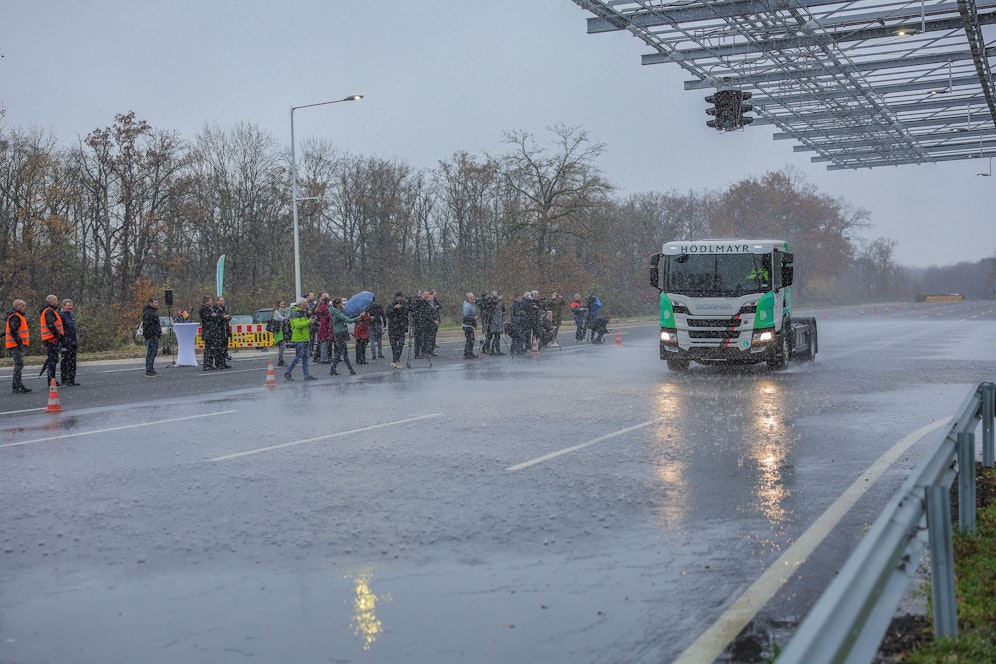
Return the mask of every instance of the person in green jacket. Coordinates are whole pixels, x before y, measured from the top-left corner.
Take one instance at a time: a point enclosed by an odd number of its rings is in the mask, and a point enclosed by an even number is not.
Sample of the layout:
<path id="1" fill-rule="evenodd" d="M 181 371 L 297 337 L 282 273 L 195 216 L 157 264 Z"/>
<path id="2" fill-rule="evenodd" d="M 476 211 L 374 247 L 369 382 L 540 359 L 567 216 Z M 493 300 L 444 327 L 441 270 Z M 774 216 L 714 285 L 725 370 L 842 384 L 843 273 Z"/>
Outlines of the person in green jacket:
<path id="1" fill-rule="evenodd" d="M 289 320 L 291 331 L 291 337 L 290 341 L 295 347 L 295 356 L 284 372 L 285 379 L 289 381 L 293 380 L 292 373 L 295 366 L 300 362 L 302 366 L 305 380 L 317 380 L 310 372 L 310 352 L 311 327 L 315 319 L 308 316 L 307 303 L 304 298 L 299 298 L 295 304 L 290 307 Z"/>
<path id="2" fill-rule="evenodd" d="M 340 360 L 344 361 L 351 376 L 357 373 L 350 362 L 347 345 L 349 338 L 348 324 L 356 322 L 360 317 L 349 317 L 343 312 L 344 304 L 341 297 L 333 299 L 333 305 L 330 311 L 332 321 L 334 337 L 334 354 L 329 375 L 338 375 L 336 367 Z"/>

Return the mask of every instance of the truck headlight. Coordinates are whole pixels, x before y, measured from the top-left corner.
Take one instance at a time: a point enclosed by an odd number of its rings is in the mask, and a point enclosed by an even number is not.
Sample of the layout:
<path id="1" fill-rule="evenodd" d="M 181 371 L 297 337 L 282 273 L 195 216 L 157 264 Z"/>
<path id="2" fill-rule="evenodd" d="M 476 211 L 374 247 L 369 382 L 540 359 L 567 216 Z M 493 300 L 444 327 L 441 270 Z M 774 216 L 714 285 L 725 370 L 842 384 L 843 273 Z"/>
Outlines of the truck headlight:
<path id="1" fill-rule="evenodd" d="M 677 340 L 676 329 L 672 328 L 662 328 L 661 331 L 660 338 L 661 342 L 665 343 L 676 344 Z"/>
<path id="2" fill-rule="evenodd" d="M 770 328 L 766 329 L 753 331 L 751 343 L 754 344 L 759 344 L 768 343 L 774 340 L 775 336 L 774 330 Z"/>

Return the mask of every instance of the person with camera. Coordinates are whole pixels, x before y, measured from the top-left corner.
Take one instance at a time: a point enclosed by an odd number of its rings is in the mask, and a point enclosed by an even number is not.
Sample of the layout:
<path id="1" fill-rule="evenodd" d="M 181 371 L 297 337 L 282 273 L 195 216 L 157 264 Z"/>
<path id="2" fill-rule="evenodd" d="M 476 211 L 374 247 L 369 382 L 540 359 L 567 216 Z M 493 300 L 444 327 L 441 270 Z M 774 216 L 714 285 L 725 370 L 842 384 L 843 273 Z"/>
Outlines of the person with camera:
<path id="1" fill-rule="evenodd" d="M 570 306 L 576 325 L 576 332 L 575 339 L 578 344 L 583 343 L 585 338 L 585 329 L 588 309 L 582 300 L 581 293 L 576 293 Z"/>
<path id="2" fill-rule="evenodd" d="M 333 320 L 331 310 L 331 298 L 328 292 L 323 292 L 320 297 L 319 303 L 312 314 L 318 321 L 317 330 L 317 342 L 318 346 L 317 355 L 317 362 L 321 364 L 330 364 L 329 346 L 333 343 L 334 339 Z M 316 357 L 312 356 L 312 361 L 316 361 Z"/>
<path id="3" fill-rule="evenodd" d="M 396 291 L 393 302 L 387 308 L 385 315 L 392 355 L 392 367 L 398 369 L 402 368 L 400 361 L 409 325 L 409 315 L 410 307 L 402 291 Z"/>
<path id="4" fill-rule="evenodd" d="M 436 339 L 440 322 L 440 310 L 435 301 L 435 291 L 427 290 L 423 295 L 423 301 L 419 310 L 420 327 L 422 331 L 421 346 L 421 357 L 428 359 L 436 355 L 435 351 Z"/>
<path id="5" fill-rule="evenodd" d="M 280 299 L 274 305 L 270 319 L 267 323 L 267 330 L 273 334 L 274 344 L 278 347 L 277 360 L 277 367 L 287 366 L 284 357 L 286 347 L 289 340 L 289 335 L 285 335 L 284 324 L 288 317 L 285 300 Z"/>
<path id="6" fill-rule="evenodd" d="M 559 346 L 557 338 L 559 333 L 559 329 L 562 323 L 563 310 L 565 302 L 563 297 L 559 296 L 558 290 L 553 290 L 549 298 L 544 303 L 544 308 L 552 313 L 551 320 L 553 327 L 553 339 L 550 345 Z"/>
<path id="7" fill-rule="evenodd" d="M 385 324 L 386 324 L 384 307 L 374 298 L 367 310 L 371 318 L 369 326 L 370 330 L 370 349 L 371 359 L 384 359 L 382 338 Z"/>
<path id="8" fill-rule="evenodd" d="M 476 304 L 476 296 L 471 292 L 466 294 L 466 299 L 463 304 L 462 315 L 462 325 L 465 338 L 464 359 L 476 359 L 478 356 L 474 354 L 475 336 L 475 332 L 479 315 Z"/>
<path id="9" fill-rule="evenodd" d="M 525 301 L 524 296 L 516 294 L 511 305 L 509 330 L 511 338 L 510 355 L 520 355 L 525 354 L 527 317 L 527 309 L 528 305 Z"/>
<path id="10" fill-rule="evenodd" d="M 311 331 L 314 318 L 308 316 L 307 305 L 307 300 L 302 297 L 290 307 L 289 320 L 291 332 L 291 342 L 295 348 L 295 356 L 284 372 L 285 379 L 289 381 L 293 380 L 292 372 L 296 365 L 300 362 L 305 380 L 317 380 L 310 372 L 310 355 Z"/>

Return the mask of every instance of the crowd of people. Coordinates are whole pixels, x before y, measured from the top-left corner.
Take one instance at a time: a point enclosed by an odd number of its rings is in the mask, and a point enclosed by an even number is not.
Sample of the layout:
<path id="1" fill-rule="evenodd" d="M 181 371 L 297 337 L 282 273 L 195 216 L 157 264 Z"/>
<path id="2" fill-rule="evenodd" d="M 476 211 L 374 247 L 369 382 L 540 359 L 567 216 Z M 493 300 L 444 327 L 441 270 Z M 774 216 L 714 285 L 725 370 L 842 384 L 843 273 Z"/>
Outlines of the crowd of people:
<path id="1" fill-rule="evenodd" d="M 70 299 L 64 299 L 61 303 L 56 295 L 49 295 L 39 313 L 39 322 L 41 341 L 46 351 L 46 359 L 38 376 L 46 375 L 47 383 L 55 382 L 56 386 L 77 386 L 81 384 L 76 381 L 78 342 L 77 328 L 74 313 L 74 302 Z M 32 392 L 23 382 L 24 355 L 30 343 L 30 332 L 27 316 L 27 303 L 22 299 L 15 299 L 5 321 L 5 347 L 13 358 L 13 371 L 12 390 L 15 395 Z M 56 379 L 57 370 L 61 376 Z"/>
<path id="2" fill-rule="evenodd" d="M 390 302 L 382 303 L 375 298 L 355 316 L 347 316 L 343 299 L 310 292 L 287 307 L 286 299 L 275 302 L 267 330 L 273 334 L 278 366 L 283 367 L 285 380 L 293 380 L 293 370 L 300 363 L 305 380 L 312 380 L 311 363 L 330 364 L 330 375 L 338 375 L 337 367 L 343 363 L 351 376 L 356 373 L 349 356 L 350 323 L 353 327 L 355 364 L 366 364 L 370 360 L 385 359 L 383 338 L 386 331 L 392 367 L 400 369 L 403 349 L 409 336 L 415 358 L 435 358 L 443 307 L 435 290 L 420 290 L 409 296 L 398 290 Z M 569 303 L 555 290 L 545 299 L 535 290 L 514 295 L 510 303 L 496 290 L 489 293 L 467 293 L 460 312 L 465 341 L 463 358 L 476 359 L 477 331 L 481 331 L 480 353 L 497 356 L 526 354 L 534 345 L 537 349 L 555 345 L 566 309 L 572 313 L 576 328 L 575 343 L 584 343 L 588 331 L 591 343 L 601 343 L 611 317 L 601 315 L 601 302 L 594 294 L 583 300 L 579 293 Z M 78 340 L 72 300 L 49 295 L 39 313 L 40 336 L 48 355 L 41 371 L 51 381 L 60 373 L 56 386 L 75 386 Z M 204 345 L 203 371 L 230 369 L 228 349 L 231 316 L 222 297 L 203 296 L 199 314 Z M 17 298 L 6 316 L 5 345 L 13 359 L 13 393 L 31 392 L 22 381 L 25 350 L 30 342 L 26 301 Z M 142 312 L 141 334 L 146 344 L 145 376 L 160 376 L 154 367 L 162 333 L 158 298 L 150 297 Z M 293 357 L 288 363 L 284 355 L 292 348 Z M 501 349 L 504 335 L 507 353 Z"/>

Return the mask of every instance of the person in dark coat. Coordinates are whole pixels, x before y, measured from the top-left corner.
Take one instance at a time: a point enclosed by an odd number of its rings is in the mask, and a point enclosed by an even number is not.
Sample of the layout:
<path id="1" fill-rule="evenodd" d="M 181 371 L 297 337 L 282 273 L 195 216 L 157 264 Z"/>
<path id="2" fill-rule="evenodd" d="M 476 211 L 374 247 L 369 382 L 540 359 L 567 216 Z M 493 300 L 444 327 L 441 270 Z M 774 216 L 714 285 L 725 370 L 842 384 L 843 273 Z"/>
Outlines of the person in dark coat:
<path id="1" fill-rule="evenodd" d="M 511 306 L 509 331 L 511 338 L 510 355 L 517 355 L 526 354 L 525 346 L 527 323 L 527 309 L 528 305 L 525 301 L 522 295 L 516 295 Z"/>
<path id="2" fill-rule="evenodd" d="M 392 367 L 401 369 L 400 359 L 404 346 L 409 323 L 409 308 L 402 291 L 396 291 L 394 301 L 387 308 L 385 315 L 388 331 L 388 335 L 392 353 Z"/>
<path id="3" fill-rule="evenodd" d="M 74 303 L 70 298 L 62 301 L 62 307 L 59 313 L 63 321 L 64 335 L 62 344 L 61 365 L 60 363 L 61 382 L 63 386 L 77 386 L 81 384 L 76 381 L 78 342 L 77 328 L 74 313 Z"/>
<path id="4" fill-rule="evenodd" d="M 371 359 L 384 359 L 382 338 L 384 327 L 386 323 L 384 308 L 375 297 L 367 309 L 367 311 L 371 318 L 370 323 L 370 349 Z"/>
<path id="5" fill-rule="evenodd" d="M 223 296 L 218 296 L 215 303 L 216 321 L 215 346 L 214 350 L 215 354 L 215 367 L 222 369 L 229 369 L 232 367 L 228 363 L 230 356 L 228 352 L 228 344 L 231 333 L 230 326 L 231 315 L 229 314 Z"/>
<path id="6" fill-rule="evenodd" d="M 603 337 L 608 331 L 608 325 L 611 320 L 611 316 L 606 315 L 602 316 L 599 316 L 594 319 L 591 325 L 592 343 L 603 344 Z"/>
<path id="7" fill-rule="evenodd" d="M 199 315 L 201 326 L 201 334 L 204 345 L 203 366 L 204 371 L 213 370 L 221 366 L 215 366 L 217 341 L 216 336 L 219 330 L 217 324 L 219 317 L 214 306 L 214 300 L 212 296 L 206 294 L 202 299 L 202 304 L 199 311 Z"/>
<path id="8" fill-rule="evenodd" d="M 154 362 L 158 352 L 159 342 L 162 334 L 162 330 L 158 312 L 158 299 L 152 296 L 144 308 L 142 314 L 142 332 L 146 345 L 146 377 L 155 377 L 161 375 L 155 370 Z"/>

